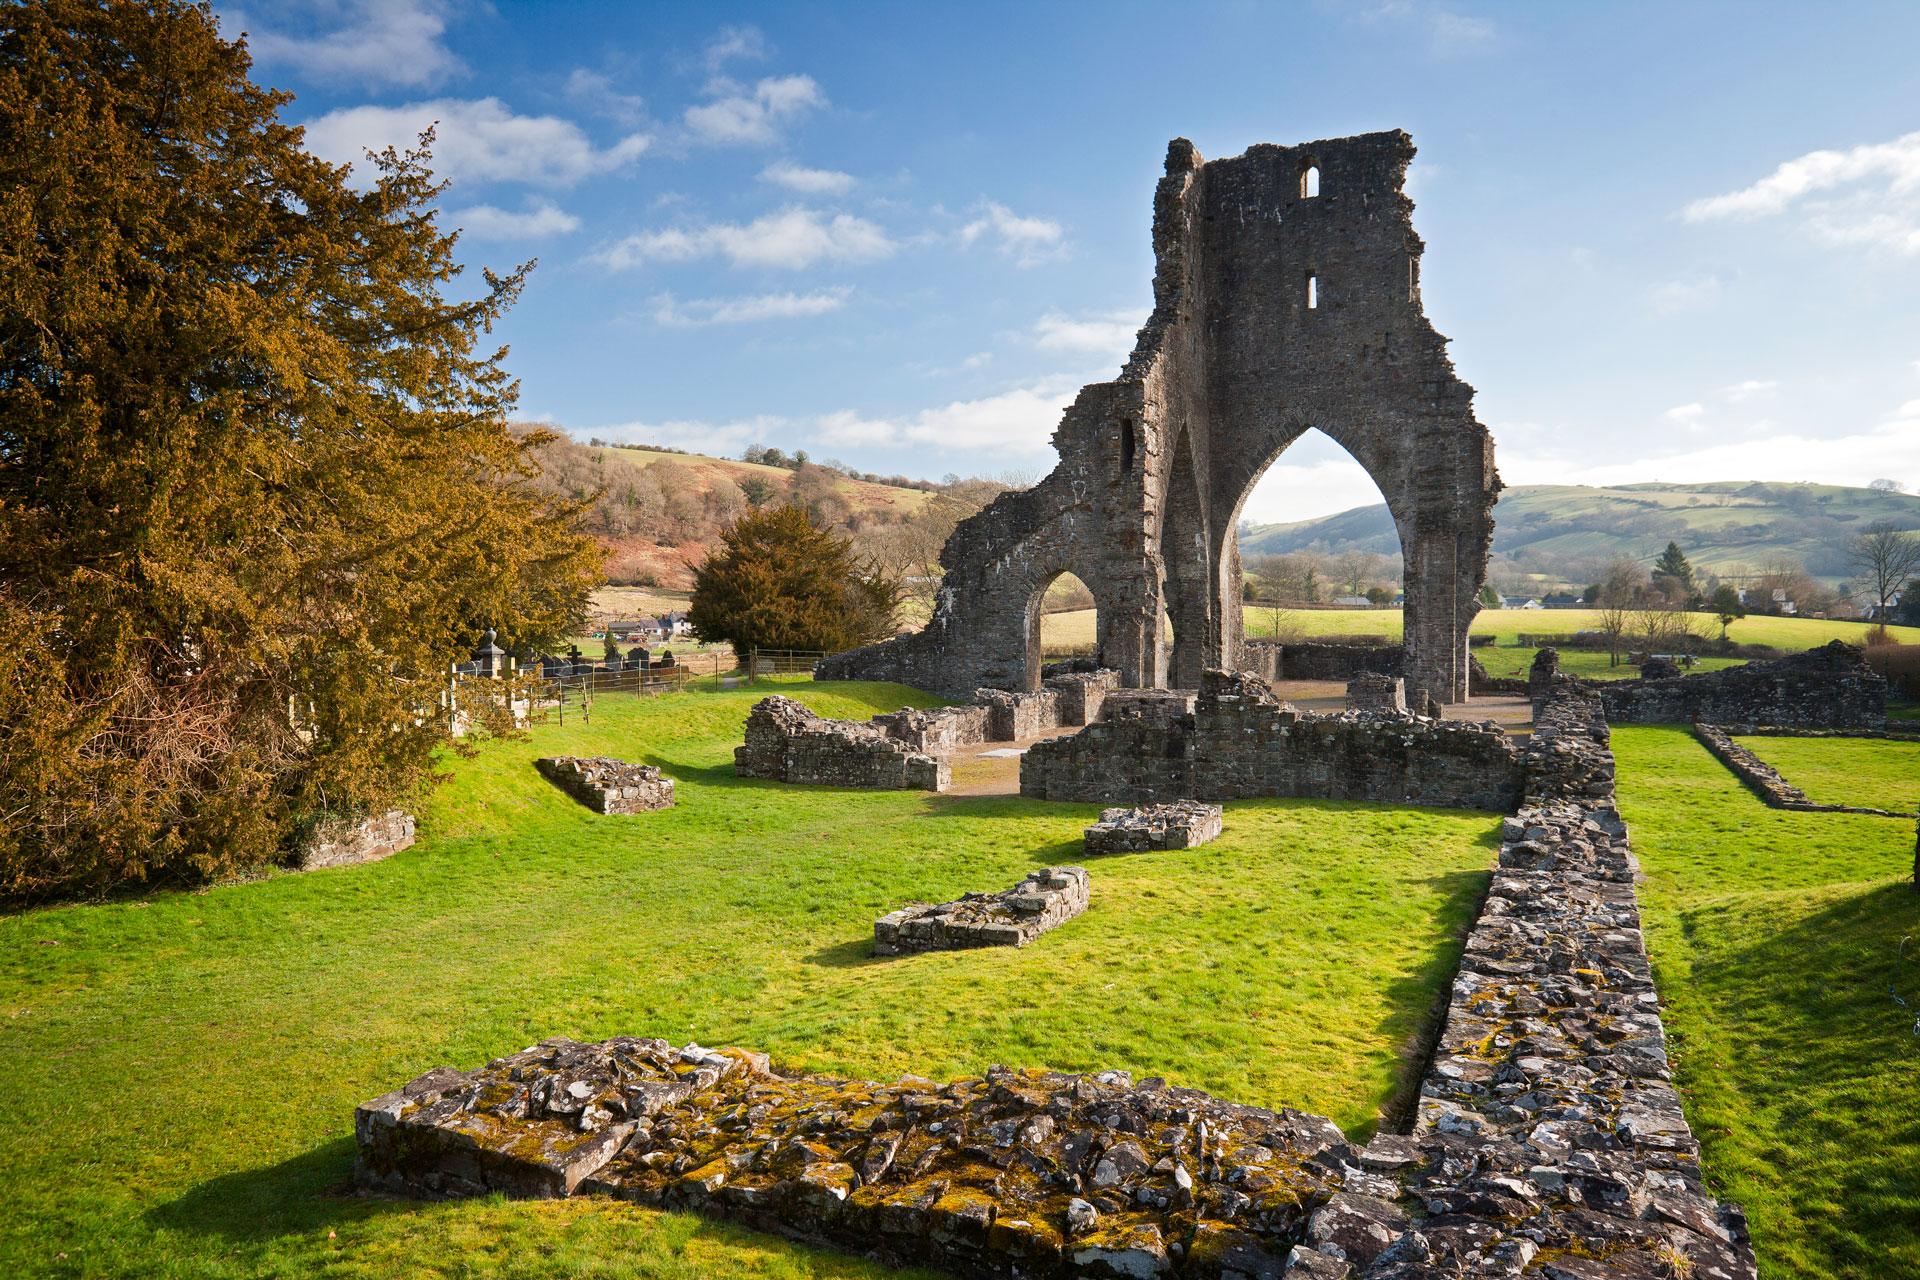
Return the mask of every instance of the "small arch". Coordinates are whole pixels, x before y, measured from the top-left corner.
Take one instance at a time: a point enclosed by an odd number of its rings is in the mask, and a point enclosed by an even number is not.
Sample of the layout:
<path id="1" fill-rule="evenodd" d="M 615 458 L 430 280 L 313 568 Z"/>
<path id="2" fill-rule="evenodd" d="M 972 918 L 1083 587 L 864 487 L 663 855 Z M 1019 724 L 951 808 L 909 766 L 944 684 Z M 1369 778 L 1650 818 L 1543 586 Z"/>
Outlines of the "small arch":
<path id="1" fill-rule="evenodd" d="M 1029 608 L 1027 688 L 1039 689 L 1042 668 L 1046 663 L 1077 658 L 1100 659 L 1100 616 L 1096 599 L 1086 582 L 1068 570 L 1053 574 L 1034 594 Z"/>
<path id="2" fill-rule="evenodd" d="M 1302 163 L 1299 178 L 1301 199 L 1317 198 L 1320 193 L 1320 168 L 1314 160 L 1308 159 Z"/>
<path id="3" fill-rule="evenodd" d="M 1319 306 L 1319 287 L 1317 274 L 1310 273 L 1306 276 L 1305 285 L 1305 304 L 1307 309 L 1316 310 Z"/>

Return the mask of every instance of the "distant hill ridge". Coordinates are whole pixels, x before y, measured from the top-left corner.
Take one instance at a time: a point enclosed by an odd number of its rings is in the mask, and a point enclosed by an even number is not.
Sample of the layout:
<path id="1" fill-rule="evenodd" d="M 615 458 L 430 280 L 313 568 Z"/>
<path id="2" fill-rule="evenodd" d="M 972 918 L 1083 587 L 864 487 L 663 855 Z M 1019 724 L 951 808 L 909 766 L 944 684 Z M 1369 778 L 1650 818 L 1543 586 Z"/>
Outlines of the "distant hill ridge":
<path id="1" fill-rule="evenodd" d="M 1528 563 L 1571 563 L 1620 555 L 1650 562 L 1671 540 L 1678 543 L 1697 567 L 1722 573 L 1759 569 L 1771 561 L 1795 559 L 1816 576 L 1835 581 L 1849 574 L 1843 547 L 1847 538 L 1877 520 L 1920 531 L 1920 496 L 1867 488 L 1803 483 L 1727 481 L 1697 484 L 1647 483 L 1617 486 L 1521 485 L 1504 490 L 1496 506 L 1494 552 Z M 1382 503 L 1307 521 L 1242 526 L 1241 547 L 1244 558 L 1309 550 L 1358 548 L 1393 555 L 1401 550 L 1388 508 Z"/>

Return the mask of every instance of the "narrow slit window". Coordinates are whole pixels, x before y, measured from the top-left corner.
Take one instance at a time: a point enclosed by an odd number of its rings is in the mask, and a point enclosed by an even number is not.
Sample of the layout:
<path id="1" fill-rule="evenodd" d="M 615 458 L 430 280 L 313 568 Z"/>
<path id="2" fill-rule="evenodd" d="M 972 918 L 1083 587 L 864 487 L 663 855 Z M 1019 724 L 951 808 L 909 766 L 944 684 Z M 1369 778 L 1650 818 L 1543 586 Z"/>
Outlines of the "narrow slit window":
<path id="1" fill-rule="evenodd" d="M 1318 276 L 1310 274 L 1306 279 L 1306 305 L 1308 309 L 1317 309 L 1319 300 L 1318 293 Z"/>
<path id="2" fill-rule="evenodd" d="M 1132 472 L 1136 447 L 1135 423 L 1130 419 L 1124 419 L 1122 425 L 1122 434 L 1120 444 L 1120 469 L 1123 476 Z"/>
<path id="3" fill-rule="evenodd" d="M 1419 301 L 1419 261 L 1417 257 L 1410 257 L 1408 261 L 1408 301 L 1413 302 Z"/>
<path id="4" fill-rule="evenodd" d="M 1300 194 L 1302 198 L 1314 198 L 1319 195 L 1320 171 L 1317 165 L 1310 162 L 1302 168 L 1300 179 Z"/>

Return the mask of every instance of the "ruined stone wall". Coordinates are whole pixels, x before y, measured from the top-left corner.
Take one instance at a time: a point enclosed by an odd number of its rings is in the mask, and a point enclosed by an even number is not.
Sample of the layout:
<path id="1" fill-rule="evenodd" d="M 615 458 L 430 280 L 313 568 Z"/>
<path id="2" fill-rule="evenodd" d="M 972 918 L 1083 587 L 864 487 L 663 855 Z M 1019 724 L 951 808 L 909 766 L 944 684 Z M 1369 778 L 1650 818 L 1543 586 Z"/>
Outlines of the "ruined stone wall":
<path id="1" fill-rule="evenodd" d="M 1734 740 L 1734 735 L 1747 736 L 1752 733 L 1752 726 L 1720 726 L 1696 720 L 1691 727 L 1696 739 L 1769 806 L 1785 810 L 1808 812 L 1834 812 L 1893 817 L 1915 817 L 1920 815 L 1909 811 L 1893 812 L 1872 808 L 1815 802 L 1770 764 L 1744 745 Z M 1807 731 L 1804 736 L 1822 737 L 1855 736 L 1830 730 Z M 1908 736 L 1863 730 L 1857 736 L 1900 739 Z M 1803 736 L 1774 729 L 1770 736 Z M 1920 795 L 1920 779 L 1915 779 L 1915 795 Z"/>
<path id="2" fill-rule="evenodd" d="M 1108 719 L 1076 734 L 1036 744 L 1021 759 L 1021 794 L 1040 799 L 1137 804 L 1186 799 L 1216 800 L 1262 796 L 1294 796 L 1508 810 L 1521 798 L 1522 769 L 1518 752 L 1497 727 L 1406 716 L 1302 714 L 1276 699 L 1264 683 L 1252 677 L 1207 672 L 1191 713 L 1115 717 L 1110 702 Z"/>
<path id="3" fill-rule="evenodd" d="M 1754 662 L 1720 671 L 1656 679 L 1595 682 L 1611 722 L 1632 724 L 1692 722 L 1747 723 L 1779 726 L 1880 728 L 1886 721 L 1887 680 L 1866 666 L 1860 648 L 1835 640 L 1821 648 L 1775 660 Z"/>
<path id="4" fill-rule="evenodd" d="M 1277 678 L 1295 680 L 1348 680 L 1364 672 L 1400 677 L 1405 669 L 1405 651 L 1402 645 L 1368 645 L 1301 643 L 1290 643 L 1278 646 Z"/>
<path id="5" fill-rule="evenodd" d="M 1096 599 L 1098 657 L 1127 687 L 1196 686 L 1203 670 L 1244 665 L 1237 526 L 1242 503 L 1271 461 L 1312 427 L 1338 441 L 1378 483 L 1399 528 L 1407 574 L 1405 678 L 1413 701 L 1459 702 L 1467 696 L 1466 636 L 1486 569 L 1497 481 L 1490 439 L 1420 303 L 1420 242 L 1402 185 L 1414 147 L 1398 130 L 1286 147 L 1262 145 L 1208 164 L 1185 139 L 1173 142 L 1154 201 L 1155 307 L 1120 378 L 1084 387 L 1053 435 L 1060 465 L 1031 490 L 1005 495 L 957 528 L 942 554 L 944 577 L 925 630 L 821 662 L 818 677 L 898 680 L 962 699 L 981 686 L 1027 692 L 1039 686 L 1039 598 L 1053 578 L 1070 570 Z M 1159 640 L 1162 609 L 1174 622 L 1171 651 Z"/>
<path id="6" fill-rule="evenodd" d="M 381 860 L 410 847 L 416 840 L 416 823 L 412 815 L 400 810 L 392 810 L 360 820 L 328 819 L 319 824 L 304 843 L 292 862 L 299 870 L 312 870 Z"/>
<path id="7" fill-rule="evenodd" d="M 915 751 L 874 725 L 820 718 L 799 703 L 776 694 L 754 705 L 746 722 L 745 743 L 734 752 L 737 776 L 862 788 L 943 791 L 951 784 L 948 762 Z"/>
<path id="8" fill-rule="evenodd" d="M 635 814 L 673 807 L 675 803 L 675 783 L 655 766 L 635 764 L 607 757 L 549 757 L 535 760 L 535 768 L 552 783 L 588 808 L 605 815 Z"/>
<path id="9" fill-rule="evenodd" d="M 870 723 L 914 751 L 931 756 L 947 756 L 957 749 L 989 741 L 990 711 L 986 706 L 970 705 L 924 709 L 904 708 L 900 711 L 873 716 Z"/>
<path id="10" fill-rule="evenodd" d="M 1091 892 L 1088 873 L 1081 867 L 1056 867 L 1033 872 L 1011 889 L 998 893 L 970 893 L 957 900 L 939 904 L 912 903 L 874 921 L 874 955 L 884 955 L 993 946 L 1022 946 L 1084 912 Z"/>

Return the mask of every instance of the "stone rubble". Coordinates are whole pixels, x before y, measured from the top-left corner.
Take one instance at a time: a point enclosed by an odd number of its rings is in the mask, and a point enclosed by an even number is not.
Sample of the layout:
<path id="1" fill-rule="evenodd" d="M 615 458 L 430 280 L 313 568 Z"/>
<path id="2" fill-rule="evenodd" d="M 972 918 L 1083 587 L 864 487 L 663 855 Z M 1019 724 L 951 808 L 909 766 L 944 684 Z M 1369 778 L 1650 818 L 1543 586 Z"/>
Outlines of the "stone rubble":
<path id="1" fill-rule="evenodd" d="M 1644 949 L 1634 889 L 1636 866 L 1614 801 L 1608 727 L 1595 694 L 1564 679 L 1537 703 L 1526 803 L 1504 823 L 1498 869 L 1454 983 L 1445 1028 L 1425 1080 L 1414 1134 L 1378 1136 L 1359 1157 L 1375 1178 L 1366 1195 L 1338 1194 L 1310 1223 L 1311 1244 L 1336 1262 L 1286 1274 L 1412 1280 L 1416 1277 L 1543 1275 L 1557 1280 L 1752 1279 L 1757 1273 L 1743 1215 L 1703 1189 L 1699 1153 L 1672 1081 L 1656 991 Z"/>
<path id="2" fill-rule="evenodd" d="M 875 920 L 873 952 L 878 955 L 997 946 L 1021 946 L 1086 911 L 1091 886 L 1087 872 L 1081 867 L 1057 867 L 1035 871 L 1011 889 L 996 894 L 969 893 L 956 900 L 936 905 L 914 903 Z"/>
<path id="3" fill-rule="evenodd" d="M 357 1110 L 357 1182 L 370 1191 L 429 1197 L 603 1195 L 655 1207 L 695 1211 L 901 1265 L 923 1264 L 968 1277 L 1279 1277 L 1311 1221 L 1336 1201 L 1342 1181 L 1364 1176 L 1339 1128 L 1322 1117 L 1242 1106 L 1118 1070 L 1078 1075 L 1003 1068 L 943 1085 L 911 1075 L 886 1085 L 779 1073 L 761 1054 L 623 1037 L 592 1045 L 553 1039 L 466 1073 L 441 1067 Z"/>
<path id="4" fill-rule="evenodd" d="M 1511 810 L 1520 798 L 1523 770 L 1519 752 L 1497 725 L 1371 714 L 1305 714 L 1276 699 L 1264 681 L 1246 674 L 1207 672 L 1187 714 L 1177 697 L 1107 699 L 1105 720 L 1074 735 L 1036 743 L 1021 761 L 1021 794 L 1038 799 L 1132 804 L 1274 796 L 1383 801 L 1500 811 Z"/>
<path id="5" fill-rule="evenodd" d="M 947 761 L 914 750 L 875 725 L 821 718 L 797 701 L 776 694 L 754 705 L 746 722 L 745 743 L 735 751 L 735 771 L 738 776 L 859 788 L 944 791 L 950 786 L 950 769 Z"/>
<path id="6" fill-rule="evenodd" d="M 1084 850 L 1089 855 L 1180 849 L 1199 846 L 1217 838 L 1222 831 L 1223 811 L 1221 805 L 1184 800 L 1137 808 L 1111 808 L 1103 810 L 1099 822 L 1086 828 L 1084 834 Z"/>
<path id="7" fill-rule="evenodd" d="M 605 815 L 619 815 L 655 811 L 673 807 L 675 803 L 675 782 L 654 766 L 635 764 L 608 757 L 550 757 L 535 760 L 535 768 L 557 787 L 588 808 Z"/>

